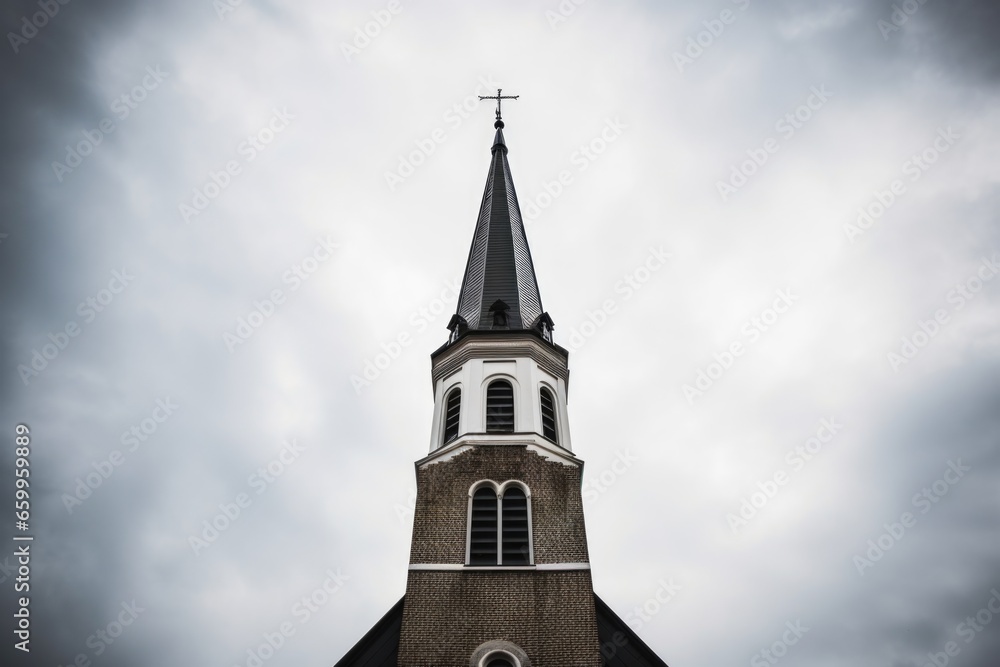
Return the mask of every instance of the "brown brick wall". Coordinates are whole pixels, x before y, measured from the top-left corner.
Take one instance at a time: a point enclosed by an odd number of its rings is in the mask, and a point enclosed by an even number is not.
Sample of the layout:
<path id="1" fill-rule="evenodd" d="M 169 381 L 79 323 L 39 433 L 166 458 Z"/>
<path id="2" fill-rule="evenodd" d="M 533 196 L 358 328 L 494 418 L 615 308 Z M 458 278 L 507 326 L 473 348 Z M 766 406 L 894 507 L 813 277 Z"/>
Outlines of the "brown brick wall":
<path id="1" fill-rule="evenodd" d="M 433 464 L 417 472 L 417 493 L 410 563 L 432 563 L 465 564 L 468 502 L 468 493 L 472 484 L 481 479 L 491 479 L 498 483 L 513 479 L 520 480 L 530 488 L 535 564 L 589 562 L 578 468 L 547 460 L 523 446 L 507 445 L 477 446 L 443 463 Z"/>
<path id="2" fill-rule="evenodd" d="M 411 571 L 407 581 L 399 654 L 399 667 L 468 667 L 470 658 L 477 647 L 490 640 L 509 640 L 525 651 L 533 667 L 598 667 L 601 663 L 590 571 L 451 571 L 445 572 Z"/>

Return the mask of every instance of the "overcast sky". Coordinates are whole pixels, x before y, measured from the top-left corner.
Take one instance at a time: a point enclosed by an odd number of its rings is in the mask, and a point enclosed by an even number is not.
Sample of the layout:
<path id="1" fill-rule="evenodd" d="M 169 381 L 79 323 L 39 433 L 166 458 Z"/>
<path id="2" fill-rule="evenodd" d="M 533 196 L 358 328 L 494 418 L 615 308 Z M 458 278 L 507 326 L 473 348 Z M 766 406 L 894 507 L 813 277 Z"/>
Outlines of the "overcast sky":
<path id="1" fill-rule="evenodd" d="M 595 589 L 672 666 L 769 664 L 764 648 L 791 666 L 923 667 L 932 654 L 962 667 L 993 667 L 1000 652 L 1000 578 L 1000 227 L 1000 59 L 997 5 L 986 2 L 830 2 L 570 3 L 318 2 L 144 3 L 79 0 L 42 10 L 34 1 L 3 5 L 2 317 L 2 504 L 13 499 L 15 424 L 31 428 L 31 656 L 7 664 L 129 666 L 242 666 L 283 623 L 295 631 L 264 665 L 333 665 L 404 593 L 416 460 L 427 454 L 432 412 L 429 354 L 445 340 L 489 165 L 494 107 L 475 98 L 501 88 L 521 98 L 503 105 L 509 156 L 546 309 L 556 323 L 556 341 L 571 350 L 570 418 L 575 453 L 586 462 L 585 507 Z M 12 654 L 13 542 L 3 549 L 3 655 Z M 336 591 L 311 611 L 299 602 L 325 586 Z M 3 534 L 17 532 L 6 511 Z"/>

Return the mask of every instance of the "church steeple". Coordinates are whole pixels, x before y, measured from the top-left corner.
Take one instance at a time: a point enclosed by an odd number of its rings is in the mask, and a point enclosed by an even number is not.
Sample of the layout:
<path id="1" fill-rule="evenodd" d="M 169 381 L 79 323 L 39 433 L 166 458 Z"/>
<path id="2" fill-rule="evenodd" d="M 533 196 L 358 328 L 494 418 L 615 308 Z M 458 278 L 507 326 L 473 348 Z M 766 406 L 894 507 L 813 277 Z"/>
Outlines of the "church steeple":
<path id="1" fill-rule="evenodd" d="M 583 461 L 573 454 L 568 415 L 569 352 L 552 341 L 552 323 L 542 305 L 509 167 L 499 104 L 504 97 L 498 89 L 496 130 L 489 173 L 449 340 L 430 356 L 434 402 L 429 453 L 415 462 L 417 492 L 413 508 L 413 528 L 405 597 L 338 663 L 336 667 L 532 667 L 668 667 L 594 594 L 584 517 L 582 487 Z"/>
<path id="2" fill-rule="evenodd" d="M 507 157 L 508 150 L 503 134 L 504 122 L 500 116 L 499 101 L 507 98 L 498 92 L 498 105 L 495 137 L 491 150 L 492 156 L 484 193 L 469 254 L 456 314 L 447 327 L 452 331 L 452 342 L 468 331 L 504 331 L 533 330 L 550 342 L 552 323 L 543 310 L 536 277 Z"/>

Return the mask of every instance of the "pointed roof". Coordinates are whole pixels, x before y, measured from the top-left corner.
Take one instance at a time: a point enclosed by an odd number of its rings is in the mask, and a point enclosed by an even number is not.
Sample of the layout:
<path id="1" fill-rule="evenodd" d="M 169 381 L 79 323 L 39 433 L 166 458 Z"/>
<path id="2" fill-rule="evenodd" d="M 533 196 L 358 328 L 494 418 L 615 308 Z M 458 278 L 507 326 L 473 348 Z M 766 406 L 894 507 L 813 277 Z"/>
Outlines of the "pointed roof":
<path id="1" fill-rule="evenodd" d="M 606 603 L 594 593 L 594 598 L 599 642 L 604 660 L 602 664 L 608 667 L 668 667 Z M 405 596 L 398 601 L 334 667 L 396 667 L 397 661 Z"/>
<path id="2" fill-rule="evenodd" d="M 397 667 L 398 661 L 398 650 L 403 612 L 404 598 L 401 598 L 358 642 L 355 646 L 336 663 L 334 667 Z"/>
<path id="3" fill-rule="evenodd" d="M 594 595 L 598 634 L 603 660 L 602 665 L 609 667 L 668 667 L 666 663 L 653 652 L 632 629 L 628 624 L 624 621 L 595 593 Z"/>
<path id="4" fill-rule="evenodd" d="M 458 302 L 458 309 L 448 328 L 458 335 L 467 331 L 536 329 L 543 332 L 550 330 L 551 321 L 543 310 L 530 252 L 507 158 L 508 151 L 503 134 L 504 122 L 498 118 L 495 124 L 496 132 L 491 152 L 492 156 L 484 193 Z"/>

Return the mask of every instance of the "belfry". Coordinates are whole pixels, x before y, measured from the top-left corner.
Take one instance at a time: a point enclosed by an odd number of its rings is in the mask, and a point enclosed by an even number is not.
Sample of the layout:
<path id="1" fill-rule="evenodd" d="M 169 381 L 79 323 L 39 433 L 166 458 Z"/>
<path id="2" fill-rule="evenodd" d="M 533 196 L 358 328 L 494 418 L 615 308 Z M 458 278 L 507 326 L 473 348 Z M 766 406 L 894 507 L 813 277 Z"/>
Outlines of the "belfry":
<path id="1" fill-rule="evenodd" d="M 416 461 L 417 492 L 406 588 L 403 598 L 337 663 L 336 667 L 634 667 L 667 665 L 593 592 L 581 493 L 583 462 L 573 454 L 568 415 L 569 352 L 553 340 L 553 319 L 544 311 L 508 162 L 500 106 L 503 97 L 499 89 L 492 156 L 455 314 L 449 323 L 447 341 L 431 355 L 434 410 L 428 455 Z"/>

